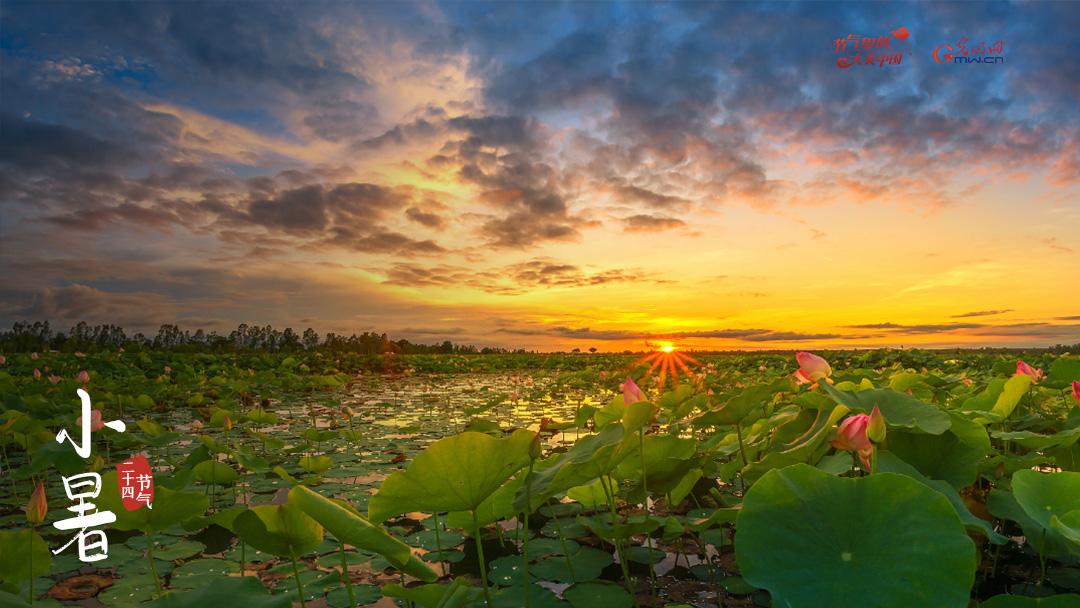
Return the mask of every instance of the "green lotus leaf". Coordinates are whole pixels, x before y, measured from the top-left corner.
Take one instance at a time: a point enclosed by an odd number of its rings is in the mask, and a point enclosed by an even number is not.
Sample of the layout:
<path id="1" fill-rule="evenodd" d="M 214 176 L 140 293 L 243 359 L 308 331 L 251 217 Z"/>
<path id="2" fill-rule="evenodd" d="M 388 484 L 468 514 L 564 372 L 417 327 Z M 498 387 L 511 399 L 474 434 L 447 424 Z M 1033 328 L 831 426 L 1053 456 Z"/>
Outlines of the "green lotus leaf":
<path id="1" fill-rule="evenodd" d="M 97 500 L 99 510 L 110 510 L 116 515 L 116 521 L 110 527 L 120 530 L 137 530 L 147 533 L 158 532 L 204 514 L 209 505 L 209 498 L 201 493 L 174 491 L 155 482 L 153 508 L 143 507 L 129 512 L 122 504 L 117 482 L 117 473 L 113 471 L 102 476 L 102 488 Z"/>
<path id="2" fill-rule="evenodd" d="M 887 439 L 889 450 L 930 478 L 944 480 L 958 489 L 971 485 L 975 481 L 980 465 L 992 448 L 984 427 L 957 414 L 950 414 L 951 426 L 949 431 L 936 435 L 899 430 L 888 434 Z"/>
<path id="3" fill-rule="evenodd" d="M 967 527 L 985 535 L 992 542 L 996 544 L 1003 544 L 1007 542 L 1008 538 L 996 532 L 990 523 L 976 516 L 970 511 L 957 490 L 945 481 L 931 479 L 925 476 L 917 469 L 888 450 L 881 450 L 877 456 L 877 471 L 902 474 L 910 477 L 939 492 L 947 498 L 953 506 L 961 520 Z"/>
<path id="4" fill-rule="evenodd" d="M 553 462 L 546 463 L 541 470 L 535 472 L 529 482 L 532 505 L 526 505 L 526 492 L 524 487 L 518 490 L 514 500 L 514 507 L 520 512 L 527 508 L 531 512 L 550 498 L 573 487 L 584 485 L 604 475 L 608 475 L 626 456 L 630 454 L 637 443 L 637 435 L 627 435 L 622 425 L 609 425 L 599 433 L 581 438 L 566 452 L 555 457 Z"/>
<path id="5" fill-rule="evenodd" d="M 237 534 L 246 542 L 257 549 L 281 557 L 296 558 L 317 548 L 323 542 L 323 527 L 305 513 L 290 500 L 281 505 L 269 505 L 252 507 L 235 518 L 233 525 Z"/>
<path id="6" fill-rule="evenodd" d="M 239 479 L 239 475 L 232 467 L 225 463 L 213 460 L 209 460 L 198 463 L 194 468 L 194 475 L 196 480 L 206 484 L 224 486 L 230 486 Z"/>
<path id="7" fill-rule="evenodd" d="M 1066 472 L 1042 473 L 1029 469 L 1016 472 L 1012 477 L 1013 493 L 1016 501 L 1028 517 L 1044 530 L 1052 532 L 1070 544 L 1073 551 L 1080 553 L 1080 542 L 1076 539 L 1071 538 L 1074 512 L 1080 511 L 1080 473 Z M 1058 520 L 1054 526 L 1054 518 Z"/>
<path id="8" fill-rule="evenodd" d="M 294 486 L 289 493 L 289 501 L 321 525 L 340 541 L 362 550 L 372 551 L 384 556 L 390 563 L 406 573 L 425 581 L 437 580 L 438 575 L 413 555 L 409 547 L 359 515 L 303 486 Z"/>
<path id="9" fill-rule="evenodd" d="M 305 456 L 300 459 L 299 466 L 305 470 L 312 473 L 320 474 L 328 470 L 334 466 L 333 460 L 327 456 L 323 455 L 321 456 Z"/>
<path id="10" fill-rule="evenodd" d="M 823 381 L 819 386 L 838 403 L 845 405 L 855 411 L 870 413 L 875 405 L 879 407 L 889 427 L 898 427 L 916 429 L 921 432 L 936 435 L 946 432 L 952 425 L 949 415 L 944 411 L 906 394 L 887 389 L 875 389 L 852 392 L 841 391 Z"/>
<path id="11" fill-rule="evenodd" d="M 928 605 L 966 607 L 976 568 L 976 551 L 953 507 L 944 496 L 912 478 L 890 472 L 863 478 L 835 477 L 808 465 L 801 464 L 768 472 L 749 489 L 737 520 L 736 557 L 744 579 L 751 585 L 771 591 L 774 604 L 796 608 L 858 605 L 873 608 L 897 608 Z"/>
<path id="12" fill-rule="evenodd" d="M 1025 374 L 1017 374 L 1011 378 L 1004 384 L 1002 392 L 998 397 L 991 411 L 994 414 L 1000 419 L 1004 419 L 1010 416 L 1023 396 L 1028 390 L 1032 382 L 1031 377 Z"/>
<path id="13" fill-rule="evenodd" d="M 369 500 L 369 516 L 372 521 L 380 522 L 394 515 L 410 511 L 440 512 L 445 511 L 472 511 L 530 461 L 530 450 L 535 434 L 520 428 L 507 438 L 499 439 L 481 433 L 467 432 L 437 441 L 415 457 L 406 470 L 396 472 L 382 482 L 378 493 Z"/>
<path id="14" fill-rule="evenodd" d="M 482 599 L 483 590 L 479 588 L 472 587 L 465 578 L 459 577 L 449 584 L 430 584 L 407 588 L 397 584 L 392 584 L 382 587 L 382 593 L 386 596 L 406 600 L 424 608 L 463 608 L 474 605 Z"/>
<path id="15" fill-rule="evenodd" d="M 997 595 L 984 602 L 979 604 L 979 608 L 1074 608 L 1080 604 L 1080 595 L 1074 594 L 1062 594 L 1044 597 L 1031 597 L 1015 595 Z"/>
<path id="16" fill-rule="evenodd" d="M 0 579 L 8 583 L 18 583 L 35 577 L 49 574 L 52 555 L 48 546 L 43 539 L 35 530 L 25 529 L 0 531 Z"/>
<path id="17" fill-rule="evenodd" d="M 221 576 L 207 580 L 205 584 L 189 591 L 169 594 L 157 600 L 144 605 L 148 608 L 203 608 L 211 606 L 220 606 L 235 605 L 250 608 L 290 608 L 292 601 L 285 595 L 272 595 L 255 577 L 234 577 Z"/>
<path id="18" fill-rule="evenodd" d="M 563 597 L 575 608 L 594 608 L 600 606 L 607 608 L 629 608 L 634 605 L 633 599 L 625 589 L 608 581 L 594 581 L 575 584 L 566 590 Z"/>

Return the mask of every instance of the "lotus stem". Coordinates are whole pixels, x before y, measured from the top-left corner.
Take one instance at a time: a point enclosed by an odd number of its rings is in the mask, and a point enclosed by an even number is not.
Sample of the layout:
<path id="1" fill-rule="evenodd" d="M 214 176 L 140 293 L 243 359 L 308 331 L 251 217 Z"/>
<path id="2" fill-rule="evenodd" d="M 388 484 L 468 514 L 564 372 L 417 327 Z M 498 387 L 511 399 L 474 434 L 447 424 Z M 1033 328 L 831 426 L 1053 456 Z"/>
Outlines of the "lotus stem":
<path id="1" fill-rule="evenodd" d="M 480 568 L 481 579 L 484 590 L 485 600 L 485 605 L 489 608 L 493 608 L 490 589 L 488 584 L 486 560 L 484 556 L 480 531 L 477 515 L 474 508 L 472 514 L 474 539 L 477 551 Z"/>
<path id="2" fill-rule="evenodd" d="M 634 589 L 629 572 L 629 567 L 622 548 L 621 540 L 616 534 L 613 541 L 618 556 L 626 587 L 631 596 L 634 597 Z M 601 483 L 607 497 L 611 514 L 613 527 L 617 525 L 616 521 L 618 517 L 615 505 L 614 492 L 610 487 L 604 476 L 600 476 Z"/>
<path id="3" fill-rule="evenodd" d="M 532 507 L 531 502 L 531 480 L 529 479 L 532 475 L 534 460 L 530 459 L 528 469 L 525 480 L 526 498 L 526 507 L 524 511 L 523 550 L 523 572 L 524 576 L 523 589 L 523 601 L 525 608 L 530 608 L 530 597 L 529 590 L 531 586 L 528 567 L 529 565 L 529 515 Z"/>
<path id="4" fill-rule="evenodd" d="M 349 574 L 344 543 L 339 541 L 341 567 L 342 569 L 342 578 L 346 588 L 350 607 L 356 606 L 356 602 L 354 592 Z"/>
<path id="5" fill-rule="evenodd" d="M 435 534 L 437 550 L 439 554 L 439 561 L 440 565 L 444 563 L 442 558 L 444 557 L 441 542 L 440 532 L 439 527 L 440 527 L 438 515 L 438 512 L 434 512 L 433 517 L 435 524 L 434 531 L 435 529 Z"/>
<path id="6" fill-rule="evenodd" d="M 29 567 L 28 590 L 28 602 L 32 607 L 34 598 L 33 591 L 33 543 L 36 526 L 35 524 L 31 524 L 31 535 L 29 543 Z"/>
<path id="7" fill-rule="evenodd" d="M 551 509 L 554 516 L 553 518 L 563 551 L 564 557 L 567 563 L 568 569 L 573 583 L 577 583 L 574 571 L 572 561 L 570 558 L 568 549 L 560 520 L 555 512 L 550 499 L 549 498 L 548 504 Z"/>
<path id="8" fill-rule="evenodd" d="M 295 555 L 290 555 L 291 559 L 294 576 L 298 591 L 299 601 L 301 608 L 305 608 L 304 593 L 300 577 Z"/>
<path id="9" fill-rule="evenodd" d="M 153 555 L 153 538 L 150 532 L 145 533 L 147 545 L 147 557 L 152 575 L 154 579 L 156 589 L 159 594 L 162 592 L 162 585 L 156 568 L 155 559 Z"/>
<path id="10" fill-rule="evenodd" d="M 645 436 L 644 427 L 639 430 L 639 448 L 642 472 L 642 486 L 644 494 L 644 503 L 647 516 L 651 516 L 651 512 L 649 502 L 649 495 L 647 485 L 647 480 L 645 450 L 644 437 Z M 651 604 L 656 605 L 656 575 L 650 553 L 647 558 L 650 578 L 650 592 Z M 645 545 L 647 549 L 651 549 L 650 537 L 646 534 L 645 541 Z"/>
<path id="11" fill-rule="evenodd" d="M 739 444 L 741 458 L 743 463 L 744 467 L 748 465 L 748 459 L 746 455 L 743 437 L 741 430 L 741 423 L 736 422 L 735 427 Z"/>

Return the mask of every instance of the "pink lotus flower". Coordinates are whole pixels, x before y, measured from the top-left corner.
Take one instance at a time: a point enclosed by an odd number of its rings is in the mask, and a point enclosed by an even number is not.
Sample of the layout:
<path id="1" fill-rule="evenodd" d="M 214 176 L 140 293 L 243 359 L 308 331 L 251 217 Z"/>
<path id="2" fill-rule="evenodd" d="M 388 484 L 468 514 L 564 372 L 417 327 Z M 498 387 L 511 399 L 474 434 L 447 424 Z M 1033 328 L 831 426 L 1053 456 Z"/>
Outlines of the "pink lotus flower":
<path id="1" fill-rule="evenodd" d="M 95 432 L 103 429 L 105 425 L 103 421 L 101 410 L 95 409 L 91 409 L 91 431 Z M 82 417 L 80 416 L 77 420 L 77 425 L 82 425 Z"/>
<path id="2" fill-rule="evenodd" d="M 622 391 L 624 400 L 624 405 L 630 405 L 630 404 L 645 400 L 645 396 L 637 384 L 629 377 L 627 377 L 626 381 L 619 386 Z"/>
<path id="3" fill-rule="evenodd" d="M 76 377 L 77 381 L 85 385 L 90 381 L 90 377 L 89 373 L 85 370 L 81 370 Z"/>
<path id="4" fill-rule="evenodd" d="M 32 352 L 30 356 L 31 360 L 37 360 L 39 357 L 38 353 L 36 352 Z"/>
<path id="5" fill-rule="evenodd" d="M 203 429 L 203 425 L 202 421 L 198 420 L 194 420 L 191 425 L 191 430 L 196 431 Z"/>
<path id="6" fill-rule="evenodd" d="M 57 384 L 63 379 L 59 376 L 49 374 L 48 379 L 52 384 Z"/>
<path id="7" fill-rule="evenodd" d="M 0 365 L 2 365 L 6 364 L 6 357 L 2 355 L 0 355 Z"/>
<path id="8" fill-rule="evenodd" d="M 39 481 L 36 486 L 28 502 L 26 510 L 26 516 L 29 523 L 33 525 L 39 524 L 43 522 L 47 513 L 48 507 L 43 482 Z"/>
<path id="9" fill-rule="evenodd" d="M 78 358 L 85 358 L 87 354 L 77 351 L 73 354 Z"/>
<path id="10" fill-rule="evenodd" d="M 40 369 L 35 368 L 33 371 L 33 376 L 35 380 L 40 380 L 40 379 L 42 375 Z"/>
<path id="11" fill-rule="evenodd" d="M 1080 405 L 1080 381 L 1072 381 L 1072 394 L 1076 402 Z"/>
<path id="12" fill-rule="evenodd" d="M 832 371 L 831 367 L 827 361 L 821 357 L 805 351 L 801 351 L 796 354 L 796 359 L 800 367 L 795 373 L 796 380 L 801 384 L 814 382 L 831 375 Z"/>
<path id="13" fill-rule="evenodd" d="M 968 378 L 963 378 L 961 382 L 967 386 L 971 386 L 974 382 L 972 379 Z"/>
<path id="14" fill-rule="evenodd" d="M 869 458 L 872 452 L 873 446 L 867 434 L 867 429 L 870 422 L 870 416 L 866 414 L 856 414 L 845 419 L 839 426 L 836 438 L 830 442 L 831 446 L 839 450 L 857 452 L 864 465 L 869 468 Z"/>
<path id="15" fill-rule="evenodd" d="M 1028 375 L 1032 380 L 1032 382 L 1039 382 L 1044 377 L 1043 370 L 1033 368 L 1022 360 L 1017 361 L 1016 376 L 1021 374 Z"/>

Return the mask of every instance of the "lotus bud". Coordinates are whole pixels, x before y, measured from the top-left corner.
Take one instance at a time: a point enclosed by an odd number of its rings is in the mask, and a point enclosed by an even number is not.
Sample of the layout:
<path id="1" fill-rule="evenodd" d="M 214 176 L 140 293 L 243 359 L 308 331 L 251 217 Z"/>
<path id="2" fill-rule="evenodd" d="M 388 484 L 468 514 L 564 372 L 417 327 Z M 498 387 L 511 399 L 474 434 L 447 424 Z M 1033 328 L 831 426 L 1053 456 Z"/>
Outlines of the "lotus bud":
<path id="1" fill-rule="evenodd" d="M 533 440 L 530 446 L 530 459 L 534 460 L 539 459 L 542 455 L 542 447 L 539 433 L 534 434 Z"/>
<path id="2" fill-rule="evenodd" d="M 1033 383 L 1039 382 L 1044 377 L 1043 370 L 1033 368 L 1022 360 L 1017 360 L 1016 375 L 1027 375 L 1031 378 Z"/>
<path id="3" fill-rule="evenodd" d="M 2 365 L 6 364 L 6 357 L 2 355 L 0 355 L 0 365 Z"/>
<path id="4" fill-rule="evenodd" d="M 85 370 L 81 370 L 76 377 L 77 381 L 83 384 L 87 384 L 90 380 L 89 373 Z"/>
<path id="5" fill-rule="evenodd" d="M 799 369 L 796 375 L 798 379 L 806 381 L 817 381 L 822 379 L 831 375 L 832 371 L 831 367 L 827 361 L 823 358 L 808 352 L 803 351 L 796 354 L 796 358 L 799 365 Z"/>
<path id="6" fill-rule="evenodd" d="M 26 515 L 28 522 L 32 525 L 36 525 L 43 522 L 47 513 L 48 507 L 43 483 L 39 480 L 29 500 L 26 510 Z"/>
<path id="7" fill-rule="evenodd" d="M 105 427 L 101 410 L 95 409 L 91 409 L 91 431 L 97 432 Z M 76 424 L 81 426 L 82 422 L 82 418 L 81 416 L 77 419 Z"/>
<path id="8" fill-rule="evenodd" d="M 1072 394 L 1075 401 L 1080 405 L 1080 381 L 1072 381 Z"/>
<path id="9" fill-rule="evenodd" d="M 42 376 L 40 369 L 35 368 L 33 371 L 33 376 L 35 380 L 40 380 Z"/>
<path id="10" fill-rule="evenodd" d="M 866 431 L 867 437 L 871 442 L 878 444 L 884 441 L 886 434 L 886 426 L 884 417 L 877 405 L 875 405 L 869 417 Z"/>
<path id="11" fill-rule="evenodd" d="M 832 447 L 846 451 L 857 451 L 869 449 L 871 445 L 867 432 L 870 416 L 863 414 L 859 414 L 846 418 L 839 426 L 836 438 L 830 442 Z"/>
<path id="12" fill-rule="evenodd" d="M 37 352 L 32 352 L 30 355 L 31 360 L 38 360 L 39 356 Z"/>
<path id="13" fill-rule="evenodd" d="M 227 432 L 233 428 L 233 422 L 230 416 L 225 415 L 222 422 L 224 428 Z"/>
<path id="14" fill-rule="evenodd" d="M 623 395 L 624 405 L 630 405 L 637 402 L 646 400 L 643 393 L 636 383 L 629 377 L 627 377 L 626 381 L 620 385 Z"/>

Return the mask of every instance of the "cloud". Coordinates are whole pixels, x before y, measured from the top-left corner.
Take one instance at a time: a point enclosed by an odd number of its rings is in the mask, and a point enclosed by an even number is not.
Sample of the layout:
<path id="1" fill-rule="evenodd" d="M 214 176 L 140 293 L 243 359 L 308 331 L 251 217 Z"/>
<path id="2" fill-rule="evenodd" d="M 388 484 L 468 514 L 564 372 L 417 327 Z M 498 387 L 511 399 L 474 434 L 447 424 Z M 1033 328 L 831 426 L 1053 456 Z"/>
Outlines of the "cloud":
<path id="1" fill-rule="evenodd" d="M 988 310 L 968 312 L 954 315 L 952 315 L 952 318 L 967 318 L 971 317 L 994 316 L 1003 314 L 1013 312 L 1013 309 L 1002 309 L 998 310 Z"/>
<path id="2" fill-rule="evenodd" d="M 644 215 L 636 215 L 623 218 L 624 228 L 624 232 L 661 232 L 687 226 L 685 222 L 676 218 L 660 216 Z"/>
<path id="3" fill-rule="evenodd" d="M 622 283 L 646 282 L 656 284 L 668 281 L 634 269 L 612 269 L 597 271 L 587 271 L 575 265 L 560 262 L 547 258 L 535 258 L 526 261 L 482 271 L 448 265 L 425 266 L 409 263 L 395 264 L 382 272 L 386 278 L 384 284 L 408 287 L 464 287 L 502 295 L 519 295 L 537 289 L 568 288 L 580 288 Z"/>

